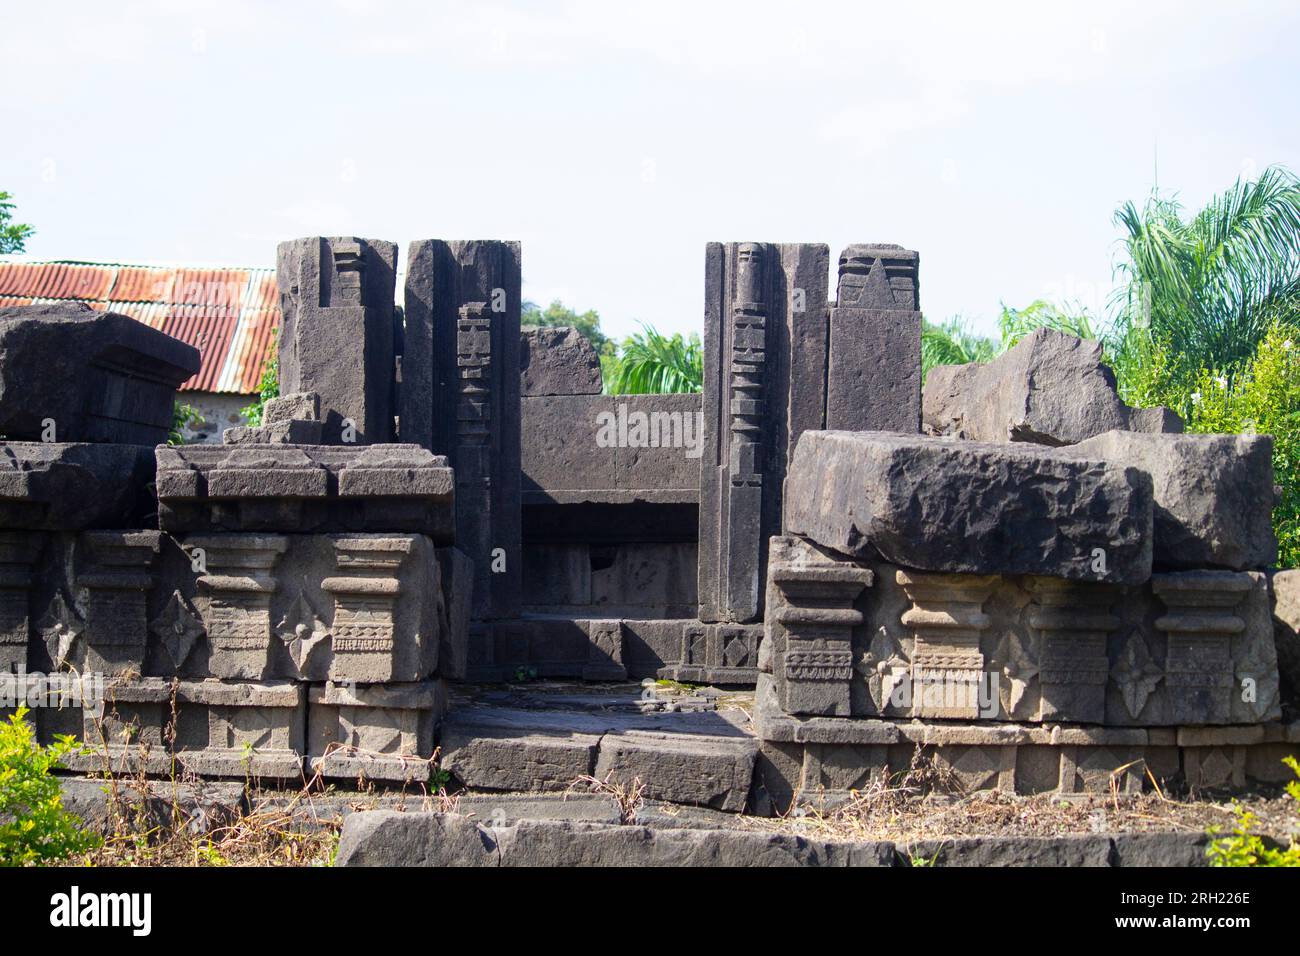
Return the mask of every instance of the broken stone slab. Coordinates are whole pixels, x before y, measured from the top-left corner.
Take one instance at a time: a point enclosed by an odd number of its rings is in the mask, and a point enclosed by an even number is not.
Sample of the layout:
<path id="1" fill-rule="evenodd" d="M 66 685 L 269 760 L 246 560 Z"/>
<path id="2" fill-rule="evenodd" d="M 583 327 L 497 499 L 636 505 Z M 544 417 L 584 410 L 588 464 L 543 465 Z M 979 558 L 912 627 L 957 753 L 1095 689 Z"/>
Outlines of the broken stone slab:
<path id="1" fill-rule="evenodd" d="M 154 449 L 143 445 L 35 442 L 0 443 L 0 528 L 35 530 L 70 530 L 141 527 L 151 524 L 152 505 L 147 488 L 154 476 Z"/>
<path id="2" fill-rule="evenodd" d="M 470 789 L 531 792 L 566 791 L 580 778 L 592 774 L 600 737 L 580 733 L 566 734 L 515 733 L 506 729 L 458 724 L 444 729 L 441 743 L 442 751 L 441 768 L 451 773 L 455 779 Z"/>
<path id="3" fill-rule="evenodd" d="M 335 865 L 344 866 L 760 866 L 894 866 L 894 844 L 887 842 L 842 842 L 811 840 L 801 835 L 720 829 L 686 828 L 665 829 L 565 821 L 522 820 L 512 826 L 494 827 L 470 817 L 454 814 L 373 811 L 351 814 L 345 821 Z"/>
<path id="4" fill-rule="evenodd" d="M 1000 866 L 1205 866 L 1209 836 L 1198 832 L 1141 832 L 1050 836 L 977 836 L 915 842 L 823 840 L 796 833 L 729 829 L 673 828 L 560 820 L 524 819 L 507 826 L 492 826 L 490 820 L 456 814 L 375 810 L 350 814 L 345 820 L 336 859 L 336 866 L 447 866 L 738 866 L 903 867 L 919 865 L 979 867 Z"/>
<path id="5" fill-rule="evenodd" d="M 157 450 L 159 522 L 166 531 L 215 531 L 304 532 L 320 530 L 427 533 L 440 543 L 450 543 L 454 532 L 454 478 L 445 458 L 413 445 L 389 444 L 366 446 L 233 445 L 160 446 Z"/>
<path id="6" fill-rule="evenodd" d="M 261 426 L 236 426 L 223 431 L 223 444 L 228 445 L 267 444 L 293 444 L 318 445 L 323 442 L 323 424 L 318 421 L 310 421 L 293 419 L 265 424 Z"/>
<path id="7" fill-rule="evenodd" d="M 279 379 L 286 394 L 317 392 L 327 442 L 353 441 L 362 444 L 391 441 L 394 433 L 395 333 L 396 326 L 394 296 L 397 247 L 391 242 L 353 237 L 308 237 L 280 243 L 277 250 L 277 276 L 283 320 L 279 341 Z"/>
<path id="8" fill-rule="evenodd" d="M 442 729 L 442 765 L 470 790 L 525 791 L 565 791 L 583 776 L 608 776 L 626 787 L 639 776 L 649 798 L 737 812 L 745 806 L 756 748 L 751 735 L 720 713 L 619 713 L 600 710 L 532 710 L 509 707 L 479 706 L 452 709 Z"/>
<path id="9" fill-rule="evenodd" d="M 1234 570 L 1266 569 L 1277 560 L 1277 545 L 1271 518 L 1275 497 L 1272 460 L 1273 438 L 1267 435 L 1145 434 L 1113 430 L 1075 445 L 1071 451 L 1085 458 L 1103 460 L 1114 465 L 1137 468 L 1151 476 L 1154 496 L 1153 563 L 1159 569 L 1224 568 Z"/>
<path id="10" fill-rule="evenodd" d="M 281 395 L 267 400 L 264 408 L 262 420 L 265 425 L 296 420 L 305 421 L 320 421 L 320 396 L 314 392 L 301 392 Z"/>
<path id="11" fill-rule="evenodd" d="M 527 327 L 522 330 L 520 348 L 521 376 L 521 393 L 525 396 L 600 395 L 603 385 L 599 355 L 588 339 L 576 328 L 567 327 Z"/>
<path id="12" fill-rule="evenodd" d="M 978 574 L 1031 574 L 1100 582 L 1138 584 L 1151 573 L 1152 490 L 1150 476 L 1135 467 L 1082 458 L 1056 449 L 871 432 L 856 433 L 827 431 L 806 433 L 800 440 L 785 486 L 786 530 L 846 556 L 865 558 L 879 555 L 893 563 L 920 570 Z"/>
<path id="13" fill-rule="evenodd" d="M 649 798 L 739 813 L 744 810 L 748 800 L 758 748 L 753 739 L 665 734 L 634 731 L 619 735 L 608 735 L 600 741 L 594 776 L 599 780 L 617 783 L 631 790 L 638 780 Z"/>
<path id="14" fill-rule="evenodd" d="M 0 308 L 0 435 L 19 441 L 98 442 L 153 446 L 167 441 L 173 418 L 173 405 L 177 388 L 200 369 L 200 352 L 193 347 L 122 314 L 94 310 L 81 303 Z"/>
<path id="15" fill-rule="evenodd" d="M 74 776 L 58 778 L 63 808 L 76 816 L 92 831 L 106 835 L 111 834 L 118 820 L 146 818 L 155 827 L 166 829 L 176 828 L 196 837 L 233 824 L 245 809 L 244 784 L 197 780 L 192 782 L 148 781 L 142 786 L 134 781 L 128 784 L 99 778 Z"/>
<path id="16" fill-rule="evenodd" d="M 257 426 L 237 426 L 223 431 L 223 443 L 228 445 L 243 444 L 292 444 L 319 445 L 324 443 L 325 437 L 324 423 L 320 419 L 320 398 L 314 391 L 284 395 L 267 400 L 263 410 L 262 423 Z"/>
<path id="17" fill-rule="evenodd" d="M 1119 398 L 1113 373 L 1102 361 L 1102 344 L 1049 329 L 1037 329 L 992 362 L 936 367 L 929 371 L 923 390 L 922 422 L 926 433 L 988 442 L 1013 441 L 1065 446 L 1114 429 L 1142 431 L 1182 431 L 1182 421 L 1167 409 L 1132 409 Z"/>

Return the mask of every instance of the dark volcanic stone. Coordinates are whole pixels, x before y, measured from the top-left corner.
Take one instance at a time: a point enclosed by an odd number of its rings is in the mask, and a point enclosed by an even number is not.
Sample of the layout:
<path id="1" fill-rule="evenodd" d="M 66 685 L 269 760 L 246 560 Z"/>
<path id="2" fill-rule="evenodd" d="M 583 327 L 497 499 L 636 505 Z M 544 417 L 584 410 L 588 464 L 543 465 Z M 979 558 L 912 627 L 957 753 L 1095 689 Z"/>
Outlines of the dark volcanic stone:
<path id="1" fill-rule="evenodd" d="M 200 369 L 200 354 L 195 348 L 122 314 L 96 311 L 81 303 L 0 308 L 0 434 L 12 440 L 72 442 L 109 442 L 152 446 L 166 441 L 171 426 L 176 389 Z"/>
<path id="2" fill-rule="evenodd" d="M 521 388 L 523 396 L 553 396 L 558 395 L 601 394 L 602 379 L 599 355 L 588 339 L 574 327 L 533 327 L 522 330 L 520 349 L 521 375 Z"/>
<path id="3" fill-rule="evenodd" d="M 1078 458 L 1059 450 L 1019 445 L 969 442 L 877 432 L 809 432 L 801 438 L 786 483 L 786 529 L 828 548 L 855 557 L 879 556 L 906 567 L 939 572 L 1029 574 L 1130 584 L 1145 581 L 1151 572 L 1152 489 L 1149 476 L 1135 468 Z M 1096 550 L 1104 551 L 1104 569 L 1098 565 Z"/>
<path id="4" fill-rule="evenodd" d="M 1017 441 L 1051 445 L 1072 444 L 1117 428 L 1144 432 L 1182 431 L 1182 421 L 1167 409 L 1131 409 L 1118 397 L 1113 373 L 1102 362 L 1102 344 L 1049 329 L 1039 329 L 1024 337 L 1016 346 L 989 363 L 933 367 L 924 385 L 922 419 L 926 433 L 983 441 Z"/>
<path id="5" fill-rule="evenodd" d="M 1227 568 L 1233 570 L 1265 569 L 1277 560 L 1277 546 L 1271 516 L 1274 503 L 1273 440 L 1269 435 L 1145 434 L 1114 430 L 1081 443 L 1069 450 L 1081 456 L 1139 469 L 1152 476 L 1154 499 L 1154 566 L 1163 569 Z"/>

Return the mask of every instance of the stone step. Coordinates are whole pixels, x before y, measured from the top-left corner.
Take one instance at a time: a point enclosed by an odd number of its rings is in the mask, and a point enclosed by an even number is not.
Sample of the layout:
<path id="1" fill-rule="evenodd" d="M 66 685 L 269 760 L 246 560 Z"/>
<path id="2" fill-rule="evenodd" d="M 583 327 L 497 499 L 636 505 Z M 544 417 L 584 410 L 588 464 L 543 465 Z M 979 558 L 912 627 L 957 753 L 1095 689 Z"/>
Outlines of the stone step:
<path id="1" fill-rule="evenodd" d="M 442 813 L 400 813 L 383 810 L 352 814 L 345 821 L 336 858 L 336 866 L 730 866 L 1006 867 L 1011 866 L 1090 867 L 1177 867 L 1206 866 L 1207 833 L 1166 831 L 1048 836 L 983 836 L 905 843 L 825 839 L 789 833 L 729 828 L 678 828 L 544 819 L 524 819 L 498 826 L 468 816 Z"/>
<path id="2" fill-rule="evenodd" d="M 615 706 L 606 711 L 575 705 L 574 709 L 530 709 L 482 703 L 451 708 L 441 731 L 441 765 L 467 790 L 523 793 L 585 791 L 591 786 L 579 778 L 594 777 L 631 798 L 638 785 L 641 798 L 735 812 L 746 809 L 758 750 L 746 712 L 738 708 L 701 713 L 634 713 Z"/>

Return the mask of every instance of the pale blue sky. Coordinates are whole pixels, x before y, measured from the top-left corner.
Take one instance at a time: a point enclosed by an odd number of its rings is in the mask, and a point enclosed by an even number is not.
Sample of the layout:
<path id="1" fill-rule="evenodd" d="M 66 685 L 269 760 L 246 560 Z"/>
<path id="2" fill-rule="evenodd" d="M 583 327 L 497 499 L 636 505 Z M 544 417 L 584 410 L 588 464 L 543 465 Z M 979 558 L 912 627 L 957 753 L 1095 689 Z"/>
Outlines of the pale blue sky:
<path id="1" fill-rule="evenodd" d="M 922 309 L 934 320 L 960 313 L 991 330 L 1000 299 L 1019 306 L 1043 295 L 1104 308 L 1118 233 L 1110 217 L 1122 200 L 1144 198 L 1155 177 L 1191 205 L 1272 162 L 1300 170 L 1300 68 L 1295 46 L 1300 13 L 1295 3 L 944 4 L 765 2 L 390 3 L 366 0 L 275 5 L 225 0 L 210 3 L 12 4 L 5 11 L 0 51 L 7 79 L 0 105 L 0 188 L 15 194 L 21 219 L 39 227 L 27 251 L 39 257 L 273 265 L 276 240 L 311 234 L 358 234 L 406 243 L 415 238 L 509 238 L 523 241 L 525 297 L 600 310 L 607 333 L 626 334 L 642 319 L 667 332 L 700 328 L 704 245 L 709 240 L 823 241 L 836 253 L 851 241 L 892 241 L 920 250 Z"/>

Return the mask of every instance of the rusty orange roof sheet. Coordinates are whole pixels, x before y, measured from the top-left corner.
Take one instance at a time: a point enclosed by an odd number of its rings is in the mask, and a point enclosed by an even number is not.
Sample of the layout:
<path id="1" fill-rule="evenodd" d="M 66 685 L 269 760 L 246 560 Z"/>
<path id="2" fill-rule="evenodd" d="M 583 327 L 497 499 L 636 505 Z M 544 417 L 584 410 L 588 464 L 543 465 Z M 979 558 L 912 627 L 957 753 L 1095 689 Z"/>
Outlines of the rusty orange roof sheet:
<path id="1" fill-rule="evenodd" d="M 255 394 L 264 364 L 273 348 L 281 318 L 274 269 L 246 268 L 209 268 L 53 261 L 33 262 L 0 259 L 0 307 L 78 301 L 98 310 L 122 313 L 199 348 L 202 359 L 200 372 L 183 385 L 181 390 Z"/>

